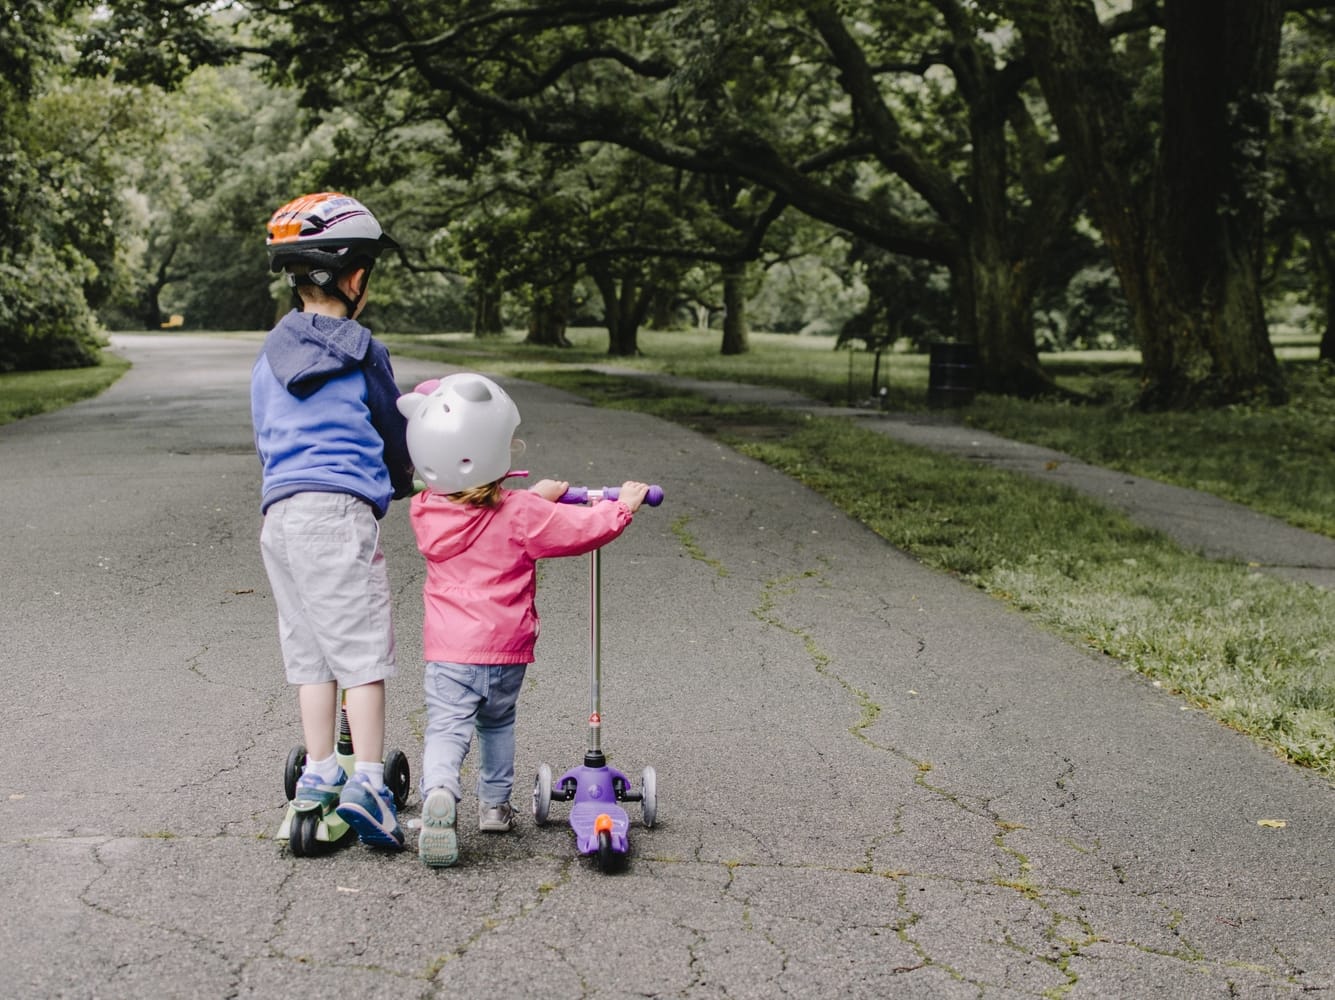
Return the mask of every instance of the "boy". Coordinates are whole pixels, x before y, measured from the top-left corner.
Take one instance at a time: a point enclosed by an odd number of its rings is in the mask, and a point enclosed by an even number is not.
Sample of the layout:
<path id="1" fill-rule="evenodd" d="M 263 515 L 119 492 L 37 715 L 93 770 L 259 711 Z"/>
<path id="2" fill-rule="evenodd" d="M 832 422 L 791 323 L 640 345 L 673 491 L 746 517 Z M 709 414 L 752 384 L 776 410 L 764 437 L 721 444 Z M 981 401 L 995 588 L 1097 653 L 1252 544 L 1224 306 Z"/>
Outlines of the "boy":
<path id="1" fill-rule="evenodd" d="M 378 526 L 391 500 L 412 494 L 412 474 L 388 351 L 356 320 L 364 308 L 370 272 L 382 251 L 398 248 L 363 204 L 339 193 L 324 192 L 300 197 L 278 209 L 269 222 L 267 244 L 271 270 L 285 272 L 295 306 L 268 335 L 252 370 L 251 401 L 256 447 L 263 464 L 261 550 L 278 611 L 280 639 L 288 683 L 296 685 L 307 758 L 293 801 L 299 808 L 335 808 L 365 845 L 400 850 L 404 840 L 392 796 L 383 779 L 385 681 L 396 673 L 389 586 Z M 336 760 L 334 737 L 339 685 L 346 691 L 346 708 L 357 759 L 354 775 L 347 776 Z"/>

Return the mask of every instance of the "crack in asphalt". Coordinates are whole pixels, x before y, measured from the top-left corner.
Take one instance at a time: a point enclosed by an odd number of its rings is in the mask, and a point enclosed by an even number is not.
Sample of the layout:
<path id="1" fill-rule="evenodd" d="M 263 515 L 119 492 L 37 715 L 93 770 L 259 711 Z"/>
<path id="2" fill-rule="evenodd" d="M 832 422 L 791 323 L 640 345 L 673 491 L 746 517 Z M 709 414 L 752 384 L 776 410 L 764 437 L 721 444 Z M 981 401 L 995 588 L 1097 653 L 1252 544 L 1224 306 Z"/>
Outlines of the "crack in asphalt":
<path id="1" fill-rule="evenodd" d="M 778 607 L 781 599 L 796 597 L 804 585 L 827 585 L 821 569 L 791 572 L 762 582 L 758 604 L 751 612 L 758 620 L 798 641 L 815 674 L 841 687 L 852 703 L 857 717 L 847 730 L 860 742 L 914 768 L 914 784 L 961 811 L 990 820 L 994 828 L 991 848 L 1007 860 L 1014 877 L 999 877 L 989 881 L 973 879 L 953 880 L 958 885 L 1008 888 L 1044 917 L 1046 952 L 1006 937 L 1006 942 L 1031 961 L 1040 962 L 1063 980 L 1058 987 L 1044 991 L 1044 996 L 1062 997 L 1080 984 L 1072 961 L 1089 957 L 1089 949 L 1096 944 L 1115 944 L 1191 965 L 1220 964 L 1228 960 L 1211 958 L 1203 947 L 1190 943 L 1179 931 L 1182 913 L 1171 913 L 1167 929 L 1183 941 L 1180 949 L 1157 948 L 1134 940 L 1117 940 L 1099 931 L 1087 916 L 1063 909 L 1061 903 L 1080 900 L 1080 890 L 1036 880 L 1032 858 L 1009 842 L 1011 834 L 1028 829 L 1023 824 L 1006 819 L 986 802 L 974 804 L 967 797 L 930 780 L 932 765 L 891 745 L 872 739 L 867 732 L 883 710 L 869 694 L 840 674 L 837 663 L 810 631 L 786 621 Z M 973 979 L 931 953 L 930 947 L 910 933 L 922 918 L 911 906 L 905 883 L 923 877 L 911 872 L 876 870 L 872 860 L 883 835 L 868 843 L 866 875 L 898 881 L 897 905 L 903 917 L 894 925 L 895 934 L 921 958 L 920 964 L 894 971 L 905 974 L 932 966 L 959 982 L 970 983 L 982 993 L 995 984 Z M 1065 795 L 1065 802 L 1074 804 L 1079 798 L 1069 785 L 1077 770 L 1069 758 L 1062 758 L 1063 769 L 1051 780 Z M 1280 983 L 1294 983 L 1289 970 L 1280 965 L 1251 970 Z M 896 806 L 894 836 L 902 835 L 902 819 L 907 803 Z M 1125 884 L 1125 873 L 1118 865 L 1108 865 L 1118 884 Z M 918 638 L 917 656 L 926 651 L 926 639 Z M 1066 848 L 1085 854 L 1087 849 L 1065 843 Z M 1076 930 L 1074 934 L 1062 931 L 1067 924 Z"/>

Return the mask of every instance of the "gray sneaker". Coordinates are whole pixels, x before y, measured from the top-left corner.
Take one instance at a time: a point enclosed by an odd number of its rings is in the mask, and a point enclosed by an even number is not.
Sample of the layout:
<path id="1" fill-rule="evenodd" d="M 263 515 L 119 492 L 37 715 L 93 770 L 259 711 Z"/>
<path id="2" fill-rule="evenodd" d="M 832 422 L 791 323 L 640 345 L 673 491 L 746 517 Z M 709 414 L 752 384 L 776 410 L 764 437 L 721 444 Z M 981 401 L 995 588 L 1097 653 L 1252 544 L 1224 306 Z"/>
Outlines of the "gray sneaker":
<path id="1" fill-rule="evenodd" d="M 511 805 L 508 801 L 497 805 L 480 804 L 479 819 L 479 830 L 483 832 L 493 832 L 502 833 L 511 831 L 515 827 L 516 819 Z"/>
<path id="2" fill-rule="evenodd" d="M 419 859 L 425 864 L 432 867 L 446 867 L 454 865 L 458 858 L 458 844 L 455 824 L 456 806 L 453 794 L 445 788 L 432 789 L 423 804 L 421 814 L 422 825 L 418 840 Z"/>

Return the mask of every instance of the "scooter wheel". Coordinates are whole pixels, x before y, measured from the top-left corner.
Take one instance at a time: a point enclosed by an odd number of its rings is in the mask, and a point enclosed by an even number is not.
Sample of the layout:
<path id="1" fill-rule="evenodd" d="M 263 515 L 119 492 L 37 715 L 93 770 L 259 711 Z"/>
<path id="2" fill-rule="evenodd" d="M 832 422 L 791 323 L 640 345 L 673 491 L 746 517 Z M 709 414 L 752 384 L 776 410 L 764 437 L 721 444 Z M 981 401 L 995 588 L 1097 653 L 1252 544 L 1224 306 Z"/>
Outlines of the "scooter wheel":
<path id="1" fill-rule="evenodd" d="M 317 810 L 299 812 L 294 815 L 290 828 L 289 846 L 294 856 L 305 857 L 314 855 L 319 849 L 319 842 L 317 838 L 318 829 L 321 817 Z"/>
<path id="2" fill-rule="evenodd" d="M 615 868 L 617 861 L 617 855 L 613 852 L 611 834 L 607 831 L 600 831 L 598 835 L 597 862 L 600 872 L 609 873 Z"/>
<path id="3" fill-rule="evenodd" d="M 406 805 L 411 791 L 411 777 L 409 763 L 406 755 L 402 751 L 395 749 L 388 754 L 385 761 L 385 780 L 394 797 L 396 808 L 401 809 Z"/>
<path id="4" fill-rule="evenodd" d="M 641 773 L 641 805 L 643 825 L 647 828 L 652 828 L 655 824 L 657 816 L 656 781 L 656 772 L 652 766 L 646 766 Z"/>
<path id="5" fill-rule="evenodd" d="M 284 770 L 284 790 L 286 800 L 290 802 L 294 799 L 298 779 L 305 769 L 306 748 L 299 744 L 290 751 L 286 760 Z"/>
<path id="6" fill-rule="evenodd" d="M 532 799 L 532 812 L 536 824 L 540 826 L 546 823 L 549 814 L 552 792 L 552 772 L 548 765 L 541 763 L 535 777 Z"/>

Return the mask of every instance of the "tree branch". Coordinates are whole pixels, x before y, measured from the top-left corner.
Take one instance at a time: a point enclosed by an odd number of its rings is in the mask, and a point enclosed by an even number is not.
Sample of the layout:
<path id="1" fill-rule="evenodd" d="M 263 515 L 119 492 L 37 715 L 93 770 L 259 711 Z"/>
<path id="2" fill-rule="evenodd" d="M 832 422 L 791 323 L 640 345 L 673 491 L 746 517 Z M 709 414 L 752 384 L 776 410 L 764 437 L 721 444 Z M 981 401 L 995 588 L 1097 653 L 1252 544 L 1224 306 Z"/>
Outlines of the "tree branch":
<path id="1" fill-rule="evenodd" d="M 807 16 L 825 42 L 840 72 L 840 82 L 865 124 L 865 131 L 879 161 L 900 177 L 944 219 L 952 223 L 960 223 L 967 214 L 967 202 L 949 174 L 932 166 L 905 136 L 898 122 L 881 97 L 863 51 L 853 38 L 834 6 L 819 3 L 807 11 Z"/>

